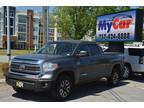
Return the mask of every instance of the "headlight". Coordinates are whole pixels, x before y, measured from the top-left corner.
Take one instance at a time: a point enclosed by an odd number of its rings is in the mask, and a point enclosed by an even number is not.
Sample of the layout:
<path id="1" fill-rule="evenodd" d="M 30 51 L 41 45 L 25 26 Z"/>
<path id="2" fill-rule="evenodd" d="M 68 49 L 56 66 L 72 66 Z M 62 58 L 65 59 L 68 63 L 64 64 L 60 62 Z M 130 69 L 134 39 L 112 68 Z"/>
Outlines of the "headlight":
<path id="1" fill-rule="evenodd" d="M 52 74 L 45 74 L 40 78 L 44 79 L 48 79 L 52 78 Z"/>
<path id="2" fill-rule="evenodd" d="M 46 72 L 53 71 L 58 68 L 58 64 L 53 63 L 49 63 L 47 62 L 43 64 L 43 71 Z"/>

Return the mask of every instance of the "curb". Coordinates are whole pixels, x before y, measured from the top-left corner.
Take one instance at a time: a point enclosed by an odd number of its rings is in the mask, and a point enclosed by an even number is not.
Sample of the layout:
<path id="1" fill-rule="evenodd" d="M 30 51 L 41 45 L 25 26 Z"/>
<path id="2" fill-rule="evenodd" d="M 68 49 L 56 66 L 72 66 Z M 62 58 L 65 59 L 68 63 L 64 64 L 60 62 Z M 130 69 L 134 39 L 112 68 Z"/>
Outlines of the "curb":
<path id="1" fill-rule="evenodd" d="M 0 79 L 0 83 L 4 83 L 5 81 L 4 77 L 3 79 Z"/>

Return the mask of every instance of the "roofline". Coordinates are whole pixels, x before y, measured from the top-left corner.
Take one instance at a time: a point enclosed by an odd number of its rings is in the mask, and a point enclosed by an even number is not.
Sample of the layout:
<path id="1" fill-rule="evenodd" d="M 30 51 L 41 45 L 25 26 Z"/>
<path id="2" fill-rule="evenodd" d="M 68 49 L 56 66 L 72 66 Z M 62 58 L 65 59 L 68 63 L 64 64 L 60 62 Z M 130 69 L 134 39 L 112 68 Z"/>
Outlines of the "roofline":
<path id="1" fill-rule="evenodd" d="M 143 49 L 144 47 L 144 46 L 124 46 L 124 48 L 134 48 Z"/>
<path id="2" fill-rule="evenodd" d="M 94 41 L 90 41 L 78 40 L 59 40 L 55 41 L 48 41 L 51 42 L 63 42 L 68 43 L 66 42 L 73 43 L 79 43 L 77 44 L 84 43 L 97 43 Z"/>

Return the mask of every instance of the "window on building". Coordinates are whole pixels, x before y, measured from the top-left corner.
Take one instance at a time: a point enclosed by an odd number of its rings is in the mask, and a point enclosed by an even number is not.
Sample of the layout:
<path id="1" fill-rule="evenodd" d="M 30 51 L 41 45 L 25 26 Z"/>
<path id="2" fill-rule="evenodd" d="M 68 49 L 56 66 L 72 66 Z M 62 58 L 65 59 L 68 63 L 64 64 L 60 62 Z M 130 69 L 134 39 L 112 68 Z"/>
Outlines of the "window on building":
<path id="1" fill-rule="evenodd" d="M 37 40 L 38 38 L 38 36 L 34 35 L 33 38 L 33 40 Z"/>
<path id="2" fill-rule="evenodd" d="M 34 27 L 33 30 L 34 31 L 38 31 L 38 27 Z"/>
<path id="3" fill-rule="evenodd" d="M 2 18 L 2 13 L 0 13 L 0 21 Z"/>
<path id="4" fill-rule="evenodd" d="M 0 22 L 0 30 L 2 30 L 2 22 Z"/>
<path id="5" fill-rule="evenodd" d="M 48 31 L 49 35 L 54 35 L 54 29 L 49 28 Z"/>
<path id="6" fill-rule="evenodd" d="M 7 17 L 5 20 L 5 26 L 7 26 Z"/>
<path id="7" fill-rule="evenodd" d="M 7 10 L 4 11 L 5 16 L 7 16 Z"/>
<path id="8" fill-rule="evenodd" d="M 0 30 L 0 38 L 2 36 L 2 32 Z"/>
<path id="9" fill-rule="evenodd" d="M 12 18 L 10 18 L 10 26 L 14 26 L 14 19 Z"/>
<path id="10" fill-rule="evenodd" d="M 39 19 L 38 18 L 34 18 L 33 21 L 35 23 L 39 23 Z"/>
<path id="11" fill-rule="evenodd" d="M 21 23 L 26 23 L 27 17 L 24 15 L 19 15 L 18 18 L 18 22 Z"/>
<path id="12" fill-rule="evenodd" d="M 21 41 L 25 41 L 26 37 L 26 34 L 24 33 L 18 33 L 18 40 Z"/>
<path id="13" fill-rule="evenodd" d="M 14 28 L 10 28 L 10 35 L 14 35 Z M 5 27 L 5 32 L 3 33 L 7 34 L 7 27 Z"/>
<path id="14" fill-rule="evenodd" d="M 22 24 L 18 24 L 18 31 L 21 32 L 26 32 L 26 25 Z"/>
<path id="15" fill-rule="evenodd" d="M 5 34 L 7 34 L 7 27 L 5 27 Z"/>
<path id="16" fill-rule="evenodd" d="M 18 45 L 19 50 L 20 49 L 24 49 L 25 48 L 25 44 L 23 42 L 19 42 Z"/>
<path id="17" fill-rule="evenodd" d="M 12 10 L 10 10 L 10 16 L 14 16 L 14 11 Z"/>
<path id="18" fill-rule="evenodd" d="M 10 35 L 11 35 L 15 34 L 13 32 L 13 28 L 10 28 Z"/>

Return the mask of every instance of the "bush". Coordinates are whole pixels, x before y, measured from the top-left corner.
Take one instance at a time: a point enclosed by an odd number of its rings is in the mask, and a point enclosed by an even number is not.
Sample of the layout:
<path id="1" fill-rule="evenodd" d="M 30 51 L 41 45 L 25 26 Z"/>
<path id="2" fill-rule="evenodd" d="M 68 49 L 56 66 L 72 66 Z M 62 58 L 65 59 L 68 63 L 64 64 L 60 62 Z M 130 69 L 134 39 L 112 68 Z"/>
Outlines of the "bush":
<path id="1" fill-rule="evenodd" d="M 5 77 L 3 76 L 7 73 L 5 72 L 8 72 L 9 67 L 9 63 L 0 63 L 0 78 Z"/>

